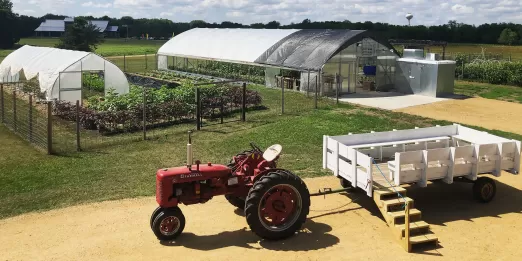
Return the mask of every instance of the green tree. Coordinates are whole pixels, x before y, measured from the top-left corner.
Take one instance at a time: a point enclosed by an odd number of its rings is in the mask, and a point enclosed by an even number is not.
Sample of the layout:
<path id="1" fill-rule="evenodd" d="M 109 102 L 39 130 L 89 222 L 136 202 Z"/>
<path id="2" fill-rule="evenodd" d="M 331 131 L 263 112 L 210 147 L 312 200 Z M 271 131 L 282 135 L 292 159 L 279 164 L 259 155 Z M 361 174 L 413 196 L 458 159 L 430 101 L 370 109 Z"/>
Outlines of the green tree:
<path id="1" fill-rule="evenodd" d="M 501 33 L 499 39 L 498 38 L 498 43 L 502 44 L 506 44 L 510 45 L 514 43 L 518 40 L 518 36 L 517 32 L 513 31 L 509 28 L 505 28 Z"/>
<path id="2" fill-rule="evenodd" d="M 90 23 L 83 18 L 75 18 L 74 23 L 69 27 L 67 29 L 64 35 L 56 46 L 57 48 L 90 52 L 95 51 L 98 45 L 103 42 L 102 34 L 99 30 L 95 25 Z"/>
<path id="3" fill-rule="evenodd" d="M 8 49 L 13 47 L 15 43 L 19 42 L 19 34 L 18 29 L 19 19 L 18 15 L 12 12 L 13 3 L 9 0 L 0 0 L 0 49 Z"/>

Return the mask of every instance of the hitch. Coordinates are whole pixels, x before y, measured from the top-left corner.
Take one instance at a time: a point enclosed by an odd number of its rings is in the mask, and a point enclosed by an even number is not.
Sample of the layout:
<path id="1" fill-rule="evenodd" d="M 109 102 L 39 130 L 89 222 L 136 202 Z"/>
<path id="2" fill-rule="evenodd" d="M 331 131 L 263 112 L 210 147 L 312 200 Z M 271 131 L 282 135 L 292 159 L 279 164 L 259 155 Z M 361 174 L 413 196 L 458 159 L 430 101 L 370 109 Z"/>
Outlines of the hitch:
<path id="1" fill-rule="evenodd" d="M 324 197 L 329 194 L 333 194 L 338 193 L 345 192 L 351 189 L 352 188 L 345 188 L 333 190 L 330 188 L 323 188 L 323 191 L 322 191 L 319 189 L 317 193 L 311 193 L 310 196 L 311 197 L 315 196 L 319 196 L 323 195 Z"/>

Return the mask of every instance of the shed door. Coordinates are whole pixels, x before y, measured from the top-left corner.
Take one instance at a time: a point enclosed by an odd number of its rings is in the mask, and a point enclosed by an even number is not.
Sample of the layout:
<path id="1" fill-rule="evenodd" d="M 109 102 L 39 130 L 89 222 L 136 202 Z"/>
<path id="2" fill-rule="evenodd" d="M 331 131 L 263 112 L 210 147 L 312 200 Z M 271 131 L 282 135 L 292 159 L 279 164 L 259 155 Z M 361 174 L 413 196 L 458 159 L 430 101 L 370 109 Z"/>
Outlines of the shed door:
<path id="1" fill-rule="evenodd" d="M 421 65 L 419 64 L 412 64 L 409 77 L 410 86 L 413 93 L 416 94 L 422 92 L 421 87 Z"/>

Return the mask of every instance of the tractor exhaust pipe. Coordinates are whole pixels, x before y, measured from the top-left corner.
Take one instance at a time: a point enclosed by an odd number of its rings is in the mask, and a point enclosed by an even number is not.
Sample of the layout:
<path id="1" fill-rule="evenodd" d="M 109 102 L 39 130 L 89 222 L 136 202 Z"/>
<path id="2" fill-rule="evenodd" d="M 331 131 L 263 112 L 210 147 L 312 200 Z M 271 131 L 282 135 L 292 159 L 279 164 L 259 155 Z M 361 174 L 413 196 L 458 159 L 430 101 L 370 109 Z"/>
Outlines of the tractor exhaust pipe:
<path id="1" fill-rule="evenodd" d="M 191 141 L 191 135 L 192 131 L 188 131 L 189 140 L 187 146 L 187 166 L 192 166 L 193 158 L 192 146 Z"/>

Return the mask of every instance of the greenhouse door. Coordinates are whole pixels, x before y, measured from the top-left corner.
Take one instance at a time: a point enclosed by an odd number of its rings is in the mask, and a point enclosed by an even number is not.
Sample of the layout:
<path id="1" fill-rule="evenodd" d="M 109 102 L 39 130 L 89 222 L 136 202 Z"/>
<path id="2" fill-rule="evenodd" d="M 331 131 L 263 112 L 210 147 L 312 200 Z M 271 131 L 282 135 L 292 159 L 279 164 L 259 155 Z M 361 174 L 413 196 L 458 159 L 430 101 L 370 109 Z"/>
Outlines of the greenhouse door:
<path id="1" fill-rule="evenodd" d="M 340 67 L 341 85 L 341 94 L 346 94 L 355 93 L 356 87 L 356 75 L 355 71 L 356 67 L 356 63 L 353 61 L 343 61 L 343 64 L 342 62 Z"/>
<path id="2" fill-rule="evenodd" d="M 82 71 L 78 72 L 61 72 L 58 79 L 59 96 L 59 100 L 64 101 L 70 102 L 74 104 L 78 101 L 82 102 Z"/>

